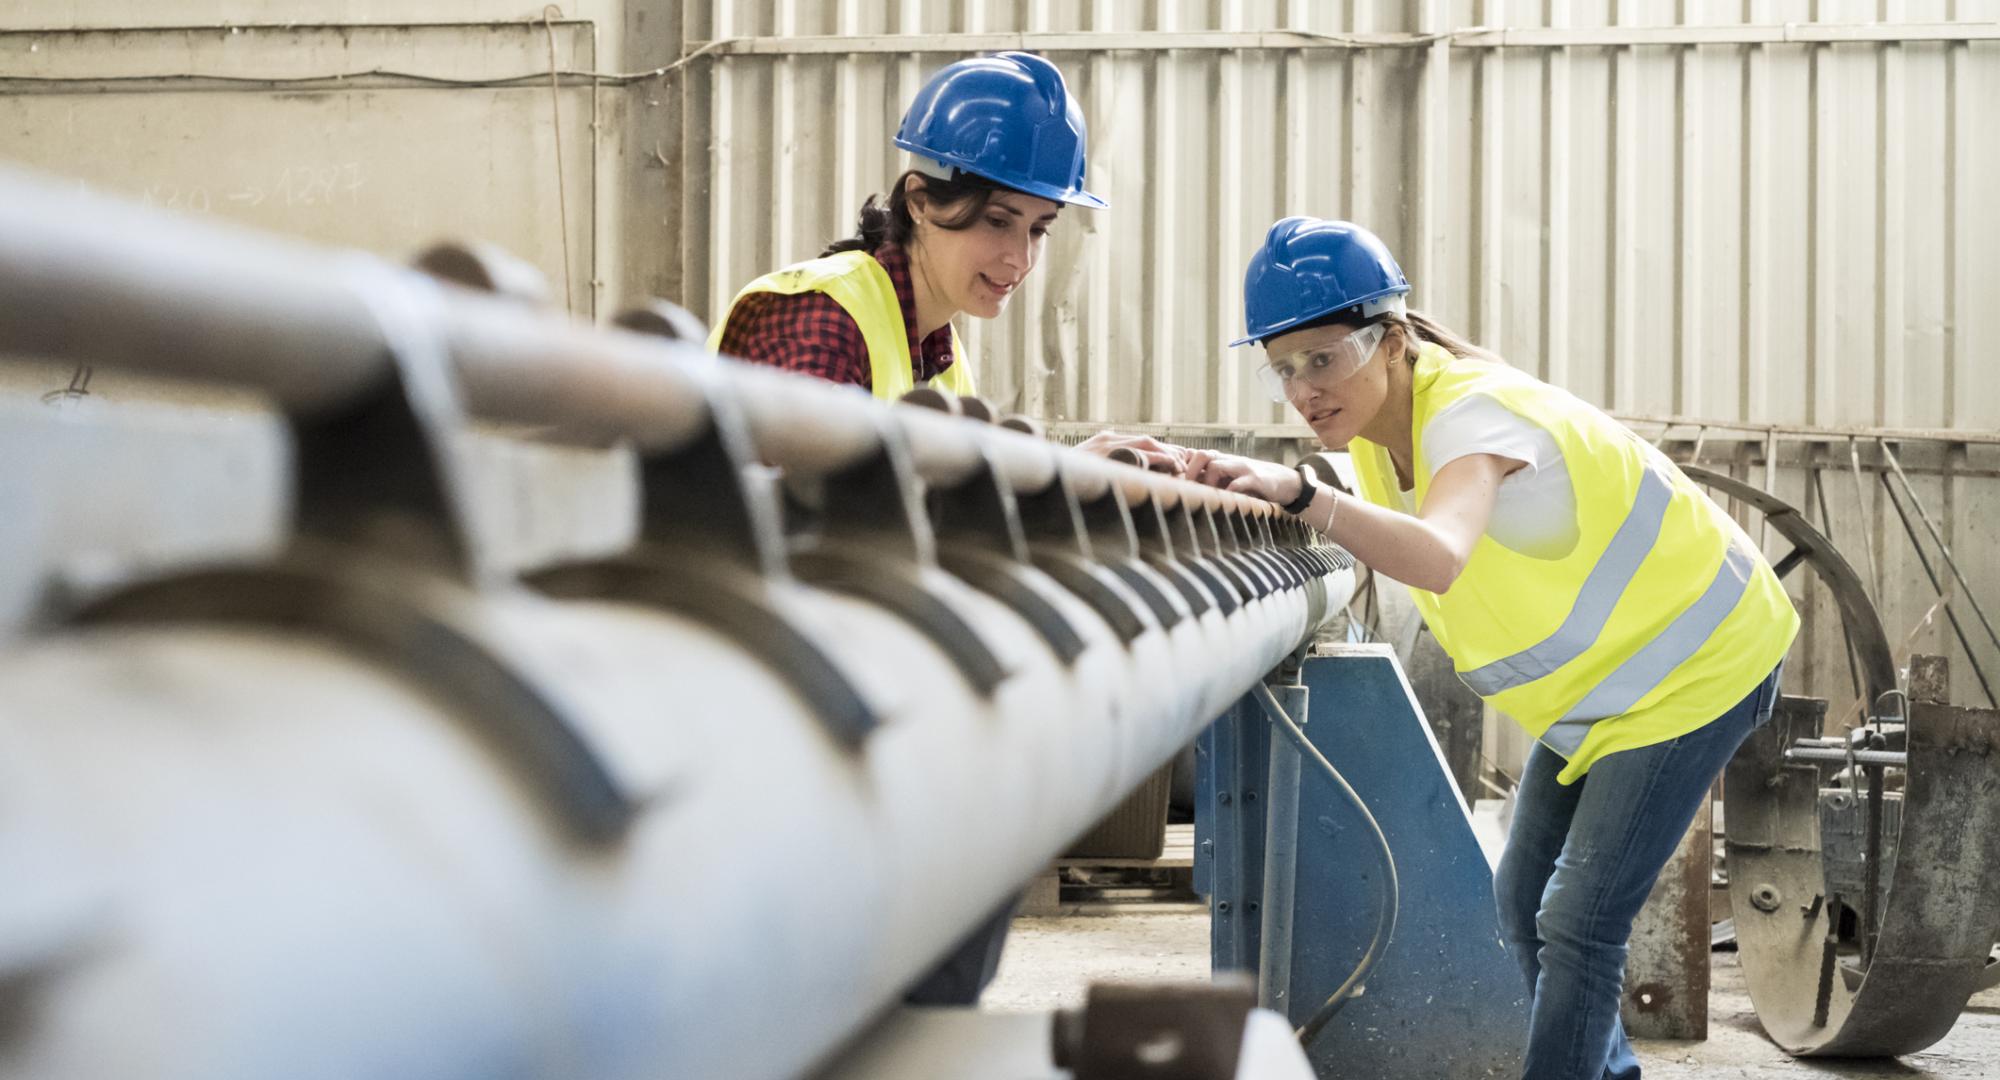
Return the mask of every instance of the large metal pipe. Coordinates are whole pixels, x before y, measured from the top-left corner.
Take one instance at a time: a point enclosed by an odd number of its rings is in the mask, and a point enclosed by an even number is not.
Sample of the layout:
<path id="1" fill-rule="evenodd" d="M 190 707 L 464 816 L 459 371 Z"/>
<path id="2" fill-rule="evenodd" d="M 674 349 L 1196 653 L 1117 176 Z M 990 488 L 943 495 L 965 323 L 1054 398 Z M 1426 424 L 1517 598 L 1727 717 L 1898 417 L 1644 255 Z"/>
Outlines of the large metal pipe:
<path id="1" fill-rule="evenodd" d="M 872 605 L 802 589 L 796 602 L 833 632 L 822 643 L 885 710 L 886 724 L 858 755 L 838 745 L 757 658 L 690 621 L 620 603 L 554 603 L 523 594 L 482 599 L 480 616 L 527 657 L 570 668 L 550 683 L 574 696 L 575 718 L 647 807 L 621 844 L 600 851 L 568 844 L 476 732 L 409 682 L 305 635 L 251 634 L 193 625 L 67 633 L 33 642 L 0 660 L 9 838 L 65 852 L 54 867 L 7 865 L 7 880 L 74 875 L 97 915 L 26 999 L 34 1022 L 4 1045 L 20 1076 L 793 1076 L 842 1042 L 1003 897 L 1201 728 L 1213 703 L 1237 694 L 1307 631 L 1303 596 L 1267 602 L 1261 628 L 1221 622 L 1127 651 L 1080 606 L 1071 613 L 1093 644 L 1068 670 L 1015 615 L 967 589 L 965 610 L 1012 664 L 1012 679 L 992 702 L 975 695 L 931 642 Z"/>
<path id="2" fill-rule="evenodd" d="M 864 395 L 832 391 L 817 380 L 742 364 L 705 365 L 693 346 L 615 330 L 597 330 L 512 302 L 437 284 L 419 273 L 360 255 L 310 248 L 243 230 L 172 218 L 0 169 L 0 326 L 0 353 L 63 358 L 107 368 L 232 383 L 259 389 L 294 413 L 311 413 L 351 401 L 388 376 L 390 347 L 406 345 L 403 323 L 427 318 L 454 366 L 466 407 L 476 417 L 530 428 L 539 438 L 602 445 L 626 438 L 645 448 L 671 448 L 705 430 L 704 379 L 730 384 L 762 451 L 774 464 L 834 467 L 869 453 L 878 440 L 881 410 Z M 957 432 L 916 455 L 925 469 L 949 471 L 965 460 L 950 447 L 986 447 L 1014 487 L 1035 491 L 1053 479 L 1052 449 L 1040 440 L 998 426 L 951 424 Z M 1071 455 L 1067 467 L 1093 484 L 1150 482 L 1100 459 Z M 1180 483 L 1193 498 L 1261 519 L 1275 514 L 1263 501 Z M 927 413 L 900 423 L 927 432 L 943 430 Z"/>
<path id="3" fill-rule="evenodd" d="M 945 615 L 916 620 L 866 590 L 835 591 L 790 579 L 767 520 L 743 518 L 760 556 L 718 546 L 713 524 L 649 512 L 642 540 L 617 563 L 630 587 L 560 600 L 513 582 L 466 576 L 390 541 L 303 538 L 276 564 L 165 573 L 95 599 L 73 620 L 0 646 L 0 881 L 33 884 L 0 894 L 0 1076 L 788 1077 L 822 1062 L 993 907 L 1311 634 L 1352 589 L 1351 572 L 1275 522 L 1269 508 L 971 422 L 879 406 L 849 392 L 717 362 L 634 335 L 592 331 L 493 300 L 449 294 L 387 269 L 94 205 L 88 229 L 11 181 L 0 196 L 0 352 L 250 384 L 302 419 L 353 405 L 387 382 L 389 347 L 447 352 L 473 411 L 555 439 L 635 443 L 647 496 L 730 521 L 756 493 L 731 451 L 697 496 L 655 471 L 739 417 L 759 457 L 813 480 L 907 459 L 910 482 L 944 493 L 991 472 L 999 489 L 1064 500 L 1078 525 L 1066 557 L 1117 566 L 1087 602 L 1026 559 L 997 555 L 1078 639 L 1071 654 L 1021 608 L 924 563 L 925 523 L 884 517 L 875 567 L 916 584 Z M 838 730 L 796 666 L 798 641 L 758 635 L 673 591 L 712 585 L 803 634 L 821 673 L 864 701 L 874 727 Z M 1126 513 L 1133 506 L 1179 509 L 1183 543 L 1147 542 Z M 982 686 L 964 649 L 991 654 L 1000 677 Z M 562 804 L 594 783 L 610 792 L 576 816 Z M 1061 530 L 1036 537 L 1040 559 L 1064 553 Z M 1211 560 L 1234 576 L 1173 576 Z M 1191 581 L 1209 593 L 1199 609 L 1176 589 Z"/>

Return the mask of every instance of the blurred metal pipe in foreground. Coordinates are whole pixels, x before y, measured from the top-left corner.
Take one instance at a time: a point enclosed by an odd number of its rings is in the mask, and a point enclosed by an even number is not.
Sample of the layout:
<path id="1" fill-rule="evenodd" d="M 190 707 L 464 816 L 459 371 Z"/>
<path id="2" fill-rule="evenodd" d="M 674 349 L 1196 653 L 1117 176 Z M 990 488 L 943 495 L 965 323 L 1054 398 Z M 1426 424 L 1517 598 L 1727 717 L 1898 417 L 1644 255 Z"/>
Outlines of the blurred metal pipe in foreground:
<path id="1" fill-rule="evenodd" d="M 0 179 L 0 353 L 256 387 L 283 408 L 296 444 L 295 529 L 285 552 L 263 562 L 170 566 L 78 598 L 0 648 L 0 871 L 0 968 L 0 1074 L 28 1076 L 786 1077 L 823 1062 L 1024 880 L 1316 630 L 1352 590 L 1350 562 L 1268 507 L 1039 442 L 1023 434 L 710 359 L 684 344 L 589 328 L 356 256 L 332 256 Z M 511 421 L 520 437 L 632 446 L 641 508 L 637 541 L 618 555 L 559 563 L 520 581 L 489 558 L 466 505 L 480 496 L 446 447 L 471 417 Z M 149 483 L 144 459 L 93 492 Z M 763 478 L 759 462 L 782 467 L 787 503 Z"/>

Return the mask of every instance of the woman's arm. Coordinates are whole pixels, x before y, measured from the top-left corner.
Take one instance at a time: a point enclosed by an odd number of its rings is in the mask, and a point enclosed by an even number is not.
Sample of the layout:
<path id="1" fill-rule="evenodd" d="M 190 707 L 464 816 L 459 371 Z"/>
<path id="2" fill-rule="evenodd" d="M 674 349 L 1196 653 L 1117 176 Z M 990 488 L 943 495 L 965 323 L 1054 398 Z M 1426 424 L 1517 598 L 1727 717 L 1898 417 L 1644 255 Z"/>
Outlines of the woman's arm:
<path id="1" fill-rule="evenodd" d="M 1488 454 L 1470 454 L 1447 463 L 1436 475 L 1416 516 L 1393 511 L 1324 487 L 1299 518 L 1341 545 L 1370 568 L 1413 587 L 1440 594 L 1446 592 L 1462 570 L 1488 523 L 1502 478 L 1525 465 L 1524 461 Z M 1195 479 L 1283 504 L 1298 497 L 1302 481 L 1295 469 L 1232 455 L 1216 455 Z"/>

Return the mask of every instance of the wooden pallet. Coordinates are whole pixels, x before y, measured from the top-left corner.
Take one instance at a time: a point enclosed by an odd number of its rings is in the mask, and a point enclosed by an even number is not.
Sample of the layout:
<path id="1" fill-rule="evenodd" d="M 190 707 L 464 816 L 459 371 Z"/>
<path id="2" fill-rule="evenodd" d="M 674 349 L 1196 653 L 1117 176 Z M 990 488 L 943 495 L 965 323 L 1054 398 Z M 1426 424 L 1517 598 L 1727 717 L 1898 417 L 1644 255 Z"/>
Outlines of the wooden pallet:
<path id="1" fill-rule="evenodd" d="M 1178 824 L 1168 824 L 1165 828 L 1164 848 L 1160 856 L 1152 859 L 1082 856 L 1066 856 L 1056 859 L 1054 868 L 1070 867 L 1183 869 L 1192 868 L 1194 852 L 1194 827 L 1192 823 Z"/>
<path id="2" fill-rule="evenodd" d="M 1056 860 L 1030 883 L 1019 911 L 1019 915 L 1044 917 L 1062 914 L 1061 871 L 1070 867 L 1112 870 L 1159 870 L 1191 872 L 1194 861 L 1194 828 L 1192 824 L 1170 824 L 1166 826 L 1163 850 L 1159 857 L 1150 859 L 1091 856 L 1064 856 Z"/>

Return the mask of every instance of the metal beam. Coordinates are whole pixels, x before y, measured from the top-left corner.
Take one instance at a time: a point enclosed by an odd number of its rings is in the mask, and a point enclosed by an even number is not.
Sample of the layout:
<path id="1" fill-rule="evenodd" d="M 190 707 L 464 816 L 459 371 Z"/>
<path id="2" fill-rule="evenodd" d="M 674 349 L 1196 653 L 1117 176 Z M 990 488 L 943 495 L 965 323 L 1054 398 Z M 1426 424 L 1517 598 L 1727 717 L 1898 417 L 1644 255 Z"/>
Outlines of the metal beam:
<path id="1" fill-rule="evenodd" d="M 1595 28 L 1472 28 L 1452 33 L 1451 45 L 1462 48 L 1554 48 L 1584 46 L 1613 47 L 1779 44 L 1889 43 L 1988 40 L 2000 39 L 2000 22 L 1953 22 L 1949 23 L 1917 23 L 1813 24 L 1797 23 L 1702 26 L 1685 25 L 1650 27 L 1614 26 Z"/>
<path id="2" fill-rule="evenodd" d="M 2000 431 L 1900 428 L 1839 425 L 1827 426 L 1777 424 L 1635 414 L 1615 411 L 1608 414 L 1626 425 L 1660 425 L 1670 429 L 1710 429 L 1709 438 L 1718 441 L 1764 441 L 1766 434 L 1775 433 L 1779 441 L 1842 444 L 1850 438 L 1899 442 L 1925 442 L 1972 445 L 2000 445 Z M 1163 424 L 1130 424 L 1111 421 L 1077 420 L 1049 422 L 1051 435 L 1088 435 L 1110 427 L 1147 433 L 1174 434 L 1189 438 L 1244 438 L 1311 441 L 1315 439 L 1301 423 L 1178 422 Z"/>
<path id="3" fill-rule="evenodd" d="M 717 56 L 996 51 L 1075 52 L 1195 50 L 1220 51 L 1336 51 L 1425 48 L 1441 40 L 1452 48 L 1473 49 L 1603 47 L 1683 47 L 1717 45 L 1956 42 L 2000 40 L 2000 23 L 1782 24 L 1755 25 L 1568 28 L 1471 28 L 1435 33 L 1387 32 L 1326 33 L 1296 30 L 1092 31 L 867 35 L 852 37 L 824 35 L 758 36 L 689 43 L 692 48 L 710 47 Z"/>

